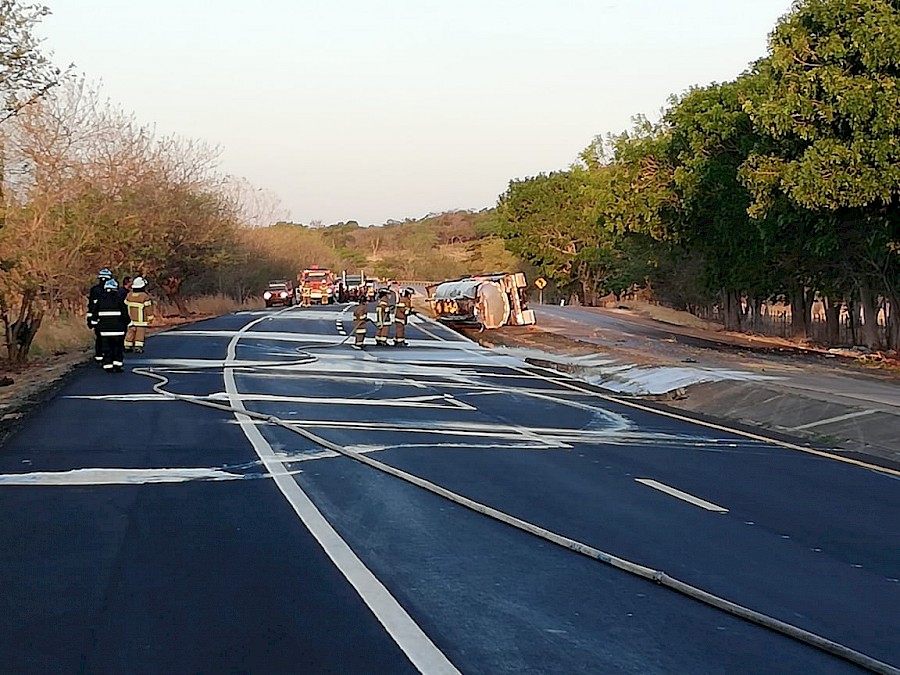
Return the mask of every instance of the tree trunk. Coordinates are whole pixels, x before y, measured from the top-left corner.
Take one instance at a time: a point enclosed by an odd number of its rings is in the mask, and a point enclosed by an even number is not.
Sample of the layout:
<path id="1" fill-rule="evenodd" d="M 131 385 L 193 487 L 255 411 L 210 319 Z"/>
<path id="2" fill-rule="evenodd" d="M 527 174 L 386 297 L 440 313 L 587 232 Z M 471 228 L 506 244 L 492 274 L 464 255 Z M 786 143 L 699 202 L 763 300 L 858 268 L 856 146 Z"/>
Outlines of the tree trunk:
<path id="1" fill-rule="evenodd" d="M 805 338 L 809 337 L 812 311 L 812 301 L 815 296 L 815 292 L 798 285 L 791 295 L 791 337 L 797 338 L 801 337 Z"/>
<path id="2" fill-rule="evenodd" d="M 42 323 L 44 315 L 44 310 L 36 305 L 36 290 L 23 291 L 18 316 L 13 320 L 9 313 L 8 308 L 3 308 L 3 319 L 8 357 L 10 362 L 17 363 L 23 363 L 27 361 L 34 338 Z"/>
<path id="3" fill-rule="evenodd" d="M 823 298 L 825 314 L 825 343 L 830 346 L 837 346 L 840 342 L 840 317 L 842 305 L 842 301 L 832 298 Z"/>
<path id="4" fill-rule="evenodd" d="M 178 277 L 170 277 L 161 285 L 169 301 L 175 304 L 180 316 L 187 318 L 190 314 L 183 298 L 180 294 L 182 279 Z"/>
<path id="5" fill-rule="evenodd" d="M 868 281 L 863 281 L 859 283 L 860 305 L 862 312 L 862 320 L 861 333 L 862 343 L 867 347 L 873 350 L 879 350 L 883 347 L 880 335 L 877 318 L 878 309 L 877 298 Z"/>
<path id="6" fill-rule="evenodd" d="M 737 331 L 742 331 L 741 321 L 742 313 L 739 293 L 732 291 L 723 291 L 722 294 L 724 304 L 723 311 L 724 326 L 726 330 Z"/>
<path id="7" fill-rule="evenodd" d="M 750 330 L 754 332 L 759 332 L 762 327 L 762 317 L 764 302 L 764 300 L 759 298 L 755 298 L 749 303 L 749 307 L 752 308 L 752 314 L 750 320 Z"/>
<path id="8" fill-rule="evenodd" d="M 888 349 L 896 350 L 900 349 L 900 316 L 898 316 L 898 310 L 900 310 L 900 298 L 895 293 L 891 293 L 889 298 L 885 304 L 885 308 L 887 325 L 887 337 L 888 341 L 887 346 Z"/>

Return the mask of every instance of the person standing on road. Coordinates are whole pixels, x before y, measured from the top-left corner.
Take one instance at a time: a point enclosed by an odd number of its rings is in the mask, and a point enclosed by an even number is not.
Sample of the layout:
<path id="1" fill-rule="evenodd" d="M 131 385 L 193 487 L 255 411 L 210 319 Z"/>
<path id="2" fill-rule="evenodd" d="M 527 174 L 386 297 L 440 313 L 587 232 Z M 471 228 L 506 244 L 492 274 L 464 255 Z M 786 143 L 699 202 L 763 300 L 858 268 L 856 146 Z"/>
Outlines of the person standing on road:
<path id="1" fill-rule="evenodd" d="M 125 301 L 130 319 L 130 323 L 125 337 L 124 348 L 126 352 L 143 353 L 147 328 L 152 322 L 154 318 L 151 296 L 146 292 L 146 281 L 139 276 L 133 280 L 132 289 L 126 296 Z"/>
<path id="2" fill-rule="evenodd" d="M 376 309 L 376 333 L 375 340 L 376 346 L 388 346 L 388 337 L 391 319 L 391 309 L 388 300 L 388 290 L 382 290 L 378 292 L 378 301 Z"/>
<path id="3" fill-rule="evenodd" d="M 89 293 L 87 313 L 87 327 L 95 332 L 95 351 L 94 358 L 95 362 L 100 363 L 103 361 L 102 344 L 100 333 L 98 327 L 99 319 L 97 315 L 97 304 L 104 293 L 104 286 L 106 282 L 112 279 L 112 273 L 108 268 L 104 268 L 98 272 L 98 282 L 90 289 Z"/>
<path id="4" fill-rule="evenodd" d="M 393 346 L 400 346 L 404 347 L 408 346 L 405 335 L 405 331 L 409 316 L 415 313 L 412 308 L 411 299 L 414 292 L 412 288 L 407 287 L 401 291 L 394 310 L 394 335 Z"/>
<path id="5" fill-rule="evenodd" d="M 353 311 L 354 327 L 354 342 L 353 347 L 357 349 L 364 349 L 365 337 L 366 337 L 368 318 L 368 306 L 364 297 L 361 297 Z"/>
<path id="6" fill-rule="evenodd" d="M 104 371 L 122 373 L 124 364 L 124 342 L 127 328 L 130 320 L 128 310 L 124 300 L 120 297 L 118 283 L 114 279 L 110 279 L 104 283 L 104 291 L 97 302 L 96 307 L 97 326 L 101 342 L 102 358 Z"/>

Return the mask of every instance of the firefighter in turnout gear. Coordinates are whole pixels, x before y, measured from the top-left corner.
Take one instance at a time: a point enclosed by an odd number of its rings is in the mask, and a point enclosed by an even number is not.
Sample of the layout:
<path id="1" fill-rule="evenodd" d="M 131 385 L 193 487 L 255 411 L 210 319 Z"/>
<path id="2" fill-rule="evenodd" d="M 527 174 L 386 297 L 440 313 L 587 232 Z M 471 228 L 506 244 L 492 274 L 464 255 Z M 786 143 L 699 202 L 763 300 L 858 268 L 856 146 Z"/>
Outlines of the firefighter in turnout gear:
<path id="1" fill-rule="evenodd" d="M 382 290 L 378 292 L 378 301 L 376 309 L 376 331 L 375 342 L 377 346 L 388 346 L 388 337 L 391 320 L 391 309 L 388 300 L 388 290 Z"/>
<path id="2" fill-rule="evenodd" d="M 132 281 L 132 289 L 125 298 L 125 302 L 130 318 L 130 322 L 125 339 L 124 347 L 126 352 L 133 351 L 137 353 L 143 353 L 147 327 L 152 323 L 154 318 L 152 301 L 146 290 L 146 281 L 139 276 Z"/>
<path id="3" fill-rule="evenodd" d="M 366 337 L 368 318 L 368 308 L 364 295 L 359 300 L 359 301 L 353 312 L 354 326 L 354 342 L 353 347 L 357 349 L 364 349 L 365 337 Z"/>
<path id="4" fill-rule="evenodd" d="M 104 283 L 104 291 L 96 304 L 97 329 L 100 335 L 101 344 L 103 369 L 109 372 L 123 372 L 124 360 L 124 343 L 126 331 L 129 321 L 128 310 L 124 301 L 119 294 L 118 284 L 113 278 Z"/>
<path id="5" fill-rule="evenodd" d="M 89 294 L 86 320 L 88 328 L 94 331 L 95 335 L 95 349 L 94 360 L 98 363 L 103 361 L 101 337 L 98 327 L 99 320 L 96 306 L 101 297 L 104 295 L 104 287 L 105 283 L 113 278 L 111 271 L 105 267 L 98 274 L 98 282 L 90 289 Z"/>
<path id="6" fill-rule="evenodd" d="M 405 335 L 406 326 L 410 315 L 415 313 L 412 307 L 412 302 L 411 298 L 414 292 L 412 288 L 405 288 L 400 294 L 394 310 L 394 346 L 408 346 Z"/>

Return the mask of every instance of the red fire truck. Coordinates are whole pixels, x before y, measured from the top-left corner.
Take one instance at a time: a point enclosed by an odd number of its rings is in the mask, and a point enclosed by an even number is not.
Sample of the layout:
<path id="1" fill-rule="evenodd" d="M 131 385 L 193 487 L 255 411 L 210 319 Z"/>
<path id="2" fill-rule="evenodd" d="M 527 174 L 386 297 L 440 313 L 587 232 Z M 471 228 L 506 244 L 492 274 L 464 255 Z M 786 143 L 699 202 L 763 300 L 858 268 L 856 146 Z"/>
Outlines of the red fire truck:
<path id="1" fill-rule="evenodd" d="M 329 269 L 321 269 L 316 266 L 312 267 L 303 271 L 298 277 L 298 287 L 301 304 L 308 306 L 312 304 L 329 304 L 334 302 L 335 285 L 333 275 Z"/>

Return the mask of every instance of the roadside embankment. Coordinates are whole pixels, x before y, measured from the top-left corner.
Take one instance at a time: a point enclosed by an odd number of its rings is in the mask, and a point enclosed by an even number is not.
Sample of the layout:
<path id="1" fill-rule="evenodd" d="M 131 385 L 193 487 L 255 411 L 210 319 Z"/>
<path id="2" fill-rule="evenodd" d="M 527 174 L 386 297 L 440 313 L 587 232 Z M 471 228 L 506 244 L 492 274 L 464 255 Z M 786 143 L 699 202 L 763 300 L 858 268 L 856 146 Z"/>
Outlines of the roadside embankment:
<path id="1" fill-rule="evenodd" d="M 508 327 L 488 332 L 462 327 L 459 331 L 487 347 L 507 351 L 535 365 L 562 370 L 620 397 L 641 398 L 670 409 L 753 428 L 780 438 L 788 437 L 846 455 L 862 455 L 889 466 L 900 467 L 900 378 L 894 371 L 869 369 L 856 361 L 802 350 L 761 348 L 758 352 L 723 342 L 717 350 L 713 334 L 681 340 L 678 334 L 646 332 L 647 320 L 643 316 L 634 333 L 608 335 L 593 325 L 578 331 L 576 313 L 564 321 L 551 320 L 535 327 Z M 671 326 L 658 324 L 663 332 Z"/>

